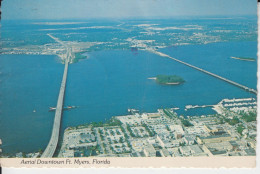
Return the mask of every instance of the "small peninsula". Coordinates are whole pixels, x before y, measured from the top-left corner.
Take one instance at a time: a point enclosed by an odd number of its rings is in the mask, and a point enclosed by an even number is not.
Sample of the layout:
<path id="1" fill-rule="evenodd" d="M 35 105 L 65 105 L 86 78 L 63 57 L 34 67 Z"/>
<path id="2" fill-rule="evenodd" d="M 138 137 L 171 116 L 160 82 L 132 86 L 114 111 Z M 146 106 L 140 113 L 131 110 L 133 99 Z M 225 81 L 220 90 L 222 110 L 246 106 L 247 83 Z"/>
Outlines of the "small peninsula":
<path id="1" fill-rule="evenodd" d="M 237 59 L 245 61 L 255 61 L 256 59 L 255 58 L 245 57 L 230 57 L 233 59 Z"/>
<path id="2" fill-rule="evenodd" d="M 156 77 L 150 78 L 148 79 L 154 79 L 158 84 L 169 85 L 178 85 L 185 82 L 184 79 L 178 76 L 174 75 L 157 75 Z"/>
<path id="3" fill-rule="evenodd" d="M 75 58 L 73 59 L 73 63 L 77 63 L 80 59 L 86 59 L 87 57 L 87 56 L 82 54 L 86 53 L 86 51 L 81 51 L 83 52 L 76 52 L 75 54 Z"/>

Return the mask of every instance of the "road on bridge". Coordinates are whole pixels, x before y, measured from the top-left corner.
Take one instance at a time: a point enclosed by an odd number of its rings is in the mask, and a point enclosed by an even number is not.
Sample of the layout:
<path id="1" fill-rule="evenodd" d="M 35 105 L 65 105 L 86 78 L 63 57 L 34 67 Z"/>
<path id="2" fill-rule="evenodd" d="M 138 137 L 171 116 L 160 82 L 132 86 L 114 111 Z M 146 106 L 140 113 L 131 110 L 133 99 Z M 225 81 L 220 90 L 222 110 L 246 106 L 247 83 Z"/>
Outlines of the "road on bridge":
<path id="1" fill-rule="evenodd" d="M 67 77 L 69 61 L 71 57 L 71 49 L 61 41 L 54 37 L 50 35 L 49 36 L 66 47 L 67 51 L 66 55 L 64 71 L 61 85 L 57 103 L 55 115 L 52 132 L 50 141 L 49 142 L 47 147 L 43 153 L 41 157 L 42 158 L 49 158 L 53 157 L 54 154 L 58 144 L 60 128 L 62 115 L 63 105 L 65 92 L 66 86 Z"/>

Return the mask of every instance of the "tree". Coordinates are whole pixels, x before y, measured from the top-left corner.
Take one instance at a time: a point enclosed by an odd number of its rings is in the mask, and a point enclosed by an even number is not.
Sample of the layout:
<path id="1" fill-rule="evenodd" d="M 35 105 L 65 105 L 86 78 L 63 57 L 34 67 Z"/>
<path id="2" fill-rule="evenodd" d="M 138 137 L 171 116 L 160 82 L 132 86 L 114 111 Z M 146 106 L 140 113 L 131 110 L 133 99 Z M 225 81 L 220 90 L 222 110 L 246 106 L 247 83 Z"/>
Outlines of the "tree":
<path id="1" fill-rule="evenodd" d="M 227 119 L 226 117 L 225 121 L 231 125 L 235 125 L 241 121 L 237 118 L 239 117 L 233 117 L 233 119 Z"/>
<path id="2" fill-rule="evenodd" d="M 25 158 L 26 158 L 26 156 L 25 152 L 22 152 L 22 157 Z"/>
<path id="3" fill-rule="evenodd" d="M 43 152 L 43 151 L 40 147 L 39 152 L 41 155 Z"/>
<path id="4" fill-rule="evenodd" d="M 237 128 L 238 133 L 241 135 L 242 135 L 242 133 L 245 128 L 243 125 L 239 125 Z"/>
<path id="5" fill-rule="evenodd" d="M 174 75 L 157 75 L 156 78 L 156 82 L 161 84 L 176 83 L 181 83 L 185 82 L 181 77 Z"/>
<path id="6" fill-rule="evenodd" d="M 186 127 L 194 126 L 193 125 L 193 124 L 189 122 L 189 121 L 185 119 L 181 119 L 182 124 Z"/>
<path id="7" fill-rule="evenodd" d="M 242 114 L 242 119 L 243 119 L 247 122 L 256 121 L 257 114 L 255 113 L 257 112 L 250 112 L 248 113 L 242 113 L 241 116 Z"/>
<path id="8" fill-rule="evenodd" d="M 186 143 L 184 142 L 181 143 L 180 141 L 179 146 L 185 146 Z"/>
<path id="9" fill-rule="evenodd" d="M 150 137 L 154 136 L 155 134 L 155 132 L 153 130 L 149 129 L 147 125 L 146 124 L 142 124 L 143 128 L 144 126 L 147 131 Z"/>
<path id="10" fill-rule="evenodd" d="M 129 124 L 127 124 L 127 129 L 131 136 L 134 137 L 135 137 L 135 136 Z"/>
<path id="11" fill-rule="evenodd" d="M 168 131 L 170 131 L 170 129 L 168 125 L 166 125 L 167 132 Z"/>
<path id="12" fill-rule="evenodd" d="M 123 140 L 123 137 L 120 137 L 119 142 L 121 143 L 125 142 Z"/>
<path id="13" fill-rule="evenodd" d="M 225 123 L 223 118 L 220 118 L 219 120 L 219 124 L 224 124 Z"/>

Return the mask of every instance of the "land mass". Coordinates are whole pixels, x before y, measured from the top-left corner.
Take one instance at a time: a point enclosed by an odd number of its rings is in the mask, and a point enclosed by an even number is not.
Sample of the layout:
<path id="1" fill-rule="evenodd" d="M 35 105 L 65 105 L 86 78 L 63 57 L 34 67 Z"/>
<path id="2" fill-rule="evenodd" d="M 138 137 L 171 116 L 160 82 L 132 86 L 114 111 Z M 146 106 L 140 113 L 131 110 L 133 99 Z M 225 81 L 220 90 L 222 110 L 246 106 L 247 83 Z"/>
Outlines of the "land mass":
<path id="1" fill-rule="evenodd" d="M 85 59 L 88 57 L 82 54 L 86 53 L 86 51 L 82 51 L 80 52 L 76 52 L 75 54 L 75 58 L 73 59 L 73 63 L 75 63 L 79 61 L 81 59 Z"/>
<path id="2" fill-rule="evenodd" d="M 232 57 L 230 58 L 237 59 L 247 61 L 255 61 L 256 59 L 255 58 L 243 57 Z"/>
<path id="3" fill-rule="evenodd" d="M 174 75 L 158 75 L 155 77 L 151 79 L 155 79 L 157 83 L 167 85 L 177 85 L 185 82 L 184 79 L 178 76 Z"/>
<path id="4" fill-rule="evenodd" d="M 70 127 L 65 130 L 58 157 L 64 158 L 79 157 L 171 157 L 213 156 L 255 156 L 256 142 L 256 118 L 257 114 L 256 109 L 256 99 L 252 98 L 241 98 L 237 99 L 223 99 L 217 104 L 210 106 L 218 113 L 209 115 L 197 115 L 185 117 L 176 113 L 174 108 L 167 108 L 159 109 L 154 113 L 142 113 L 135 109 L 129 109 L 129 114 L 121 116 L 113 116 L 109 121 L 103 122 L 97 122 L 87 123 L 74 127 Z M 237 107 L 242 105 L 244 107 Z"/>

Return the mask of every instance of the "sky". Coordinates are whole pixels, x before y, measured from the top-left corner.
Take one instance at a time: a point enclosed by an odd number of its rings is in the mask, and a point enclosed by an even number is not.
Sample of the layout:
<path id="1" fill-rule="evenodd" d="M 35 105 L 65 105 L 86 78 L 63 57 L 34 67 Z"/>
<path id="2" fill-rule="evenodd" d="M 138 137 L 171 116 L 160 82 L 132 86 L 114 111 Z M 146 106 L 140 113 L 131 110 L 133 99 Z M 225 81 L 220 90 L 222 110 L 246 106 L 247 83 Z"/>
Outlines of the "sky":
<path id="1" fill-rule="evenodd" d="M 257 0 L 3 0 L 2 7 L 2 18 L 5 19 L 78 19 L 113 18 L 163 18 L 168 17 L 191 16 L 216 16 L 221 15 L 225 16 L 244 15 L 257 15 Z"/>

